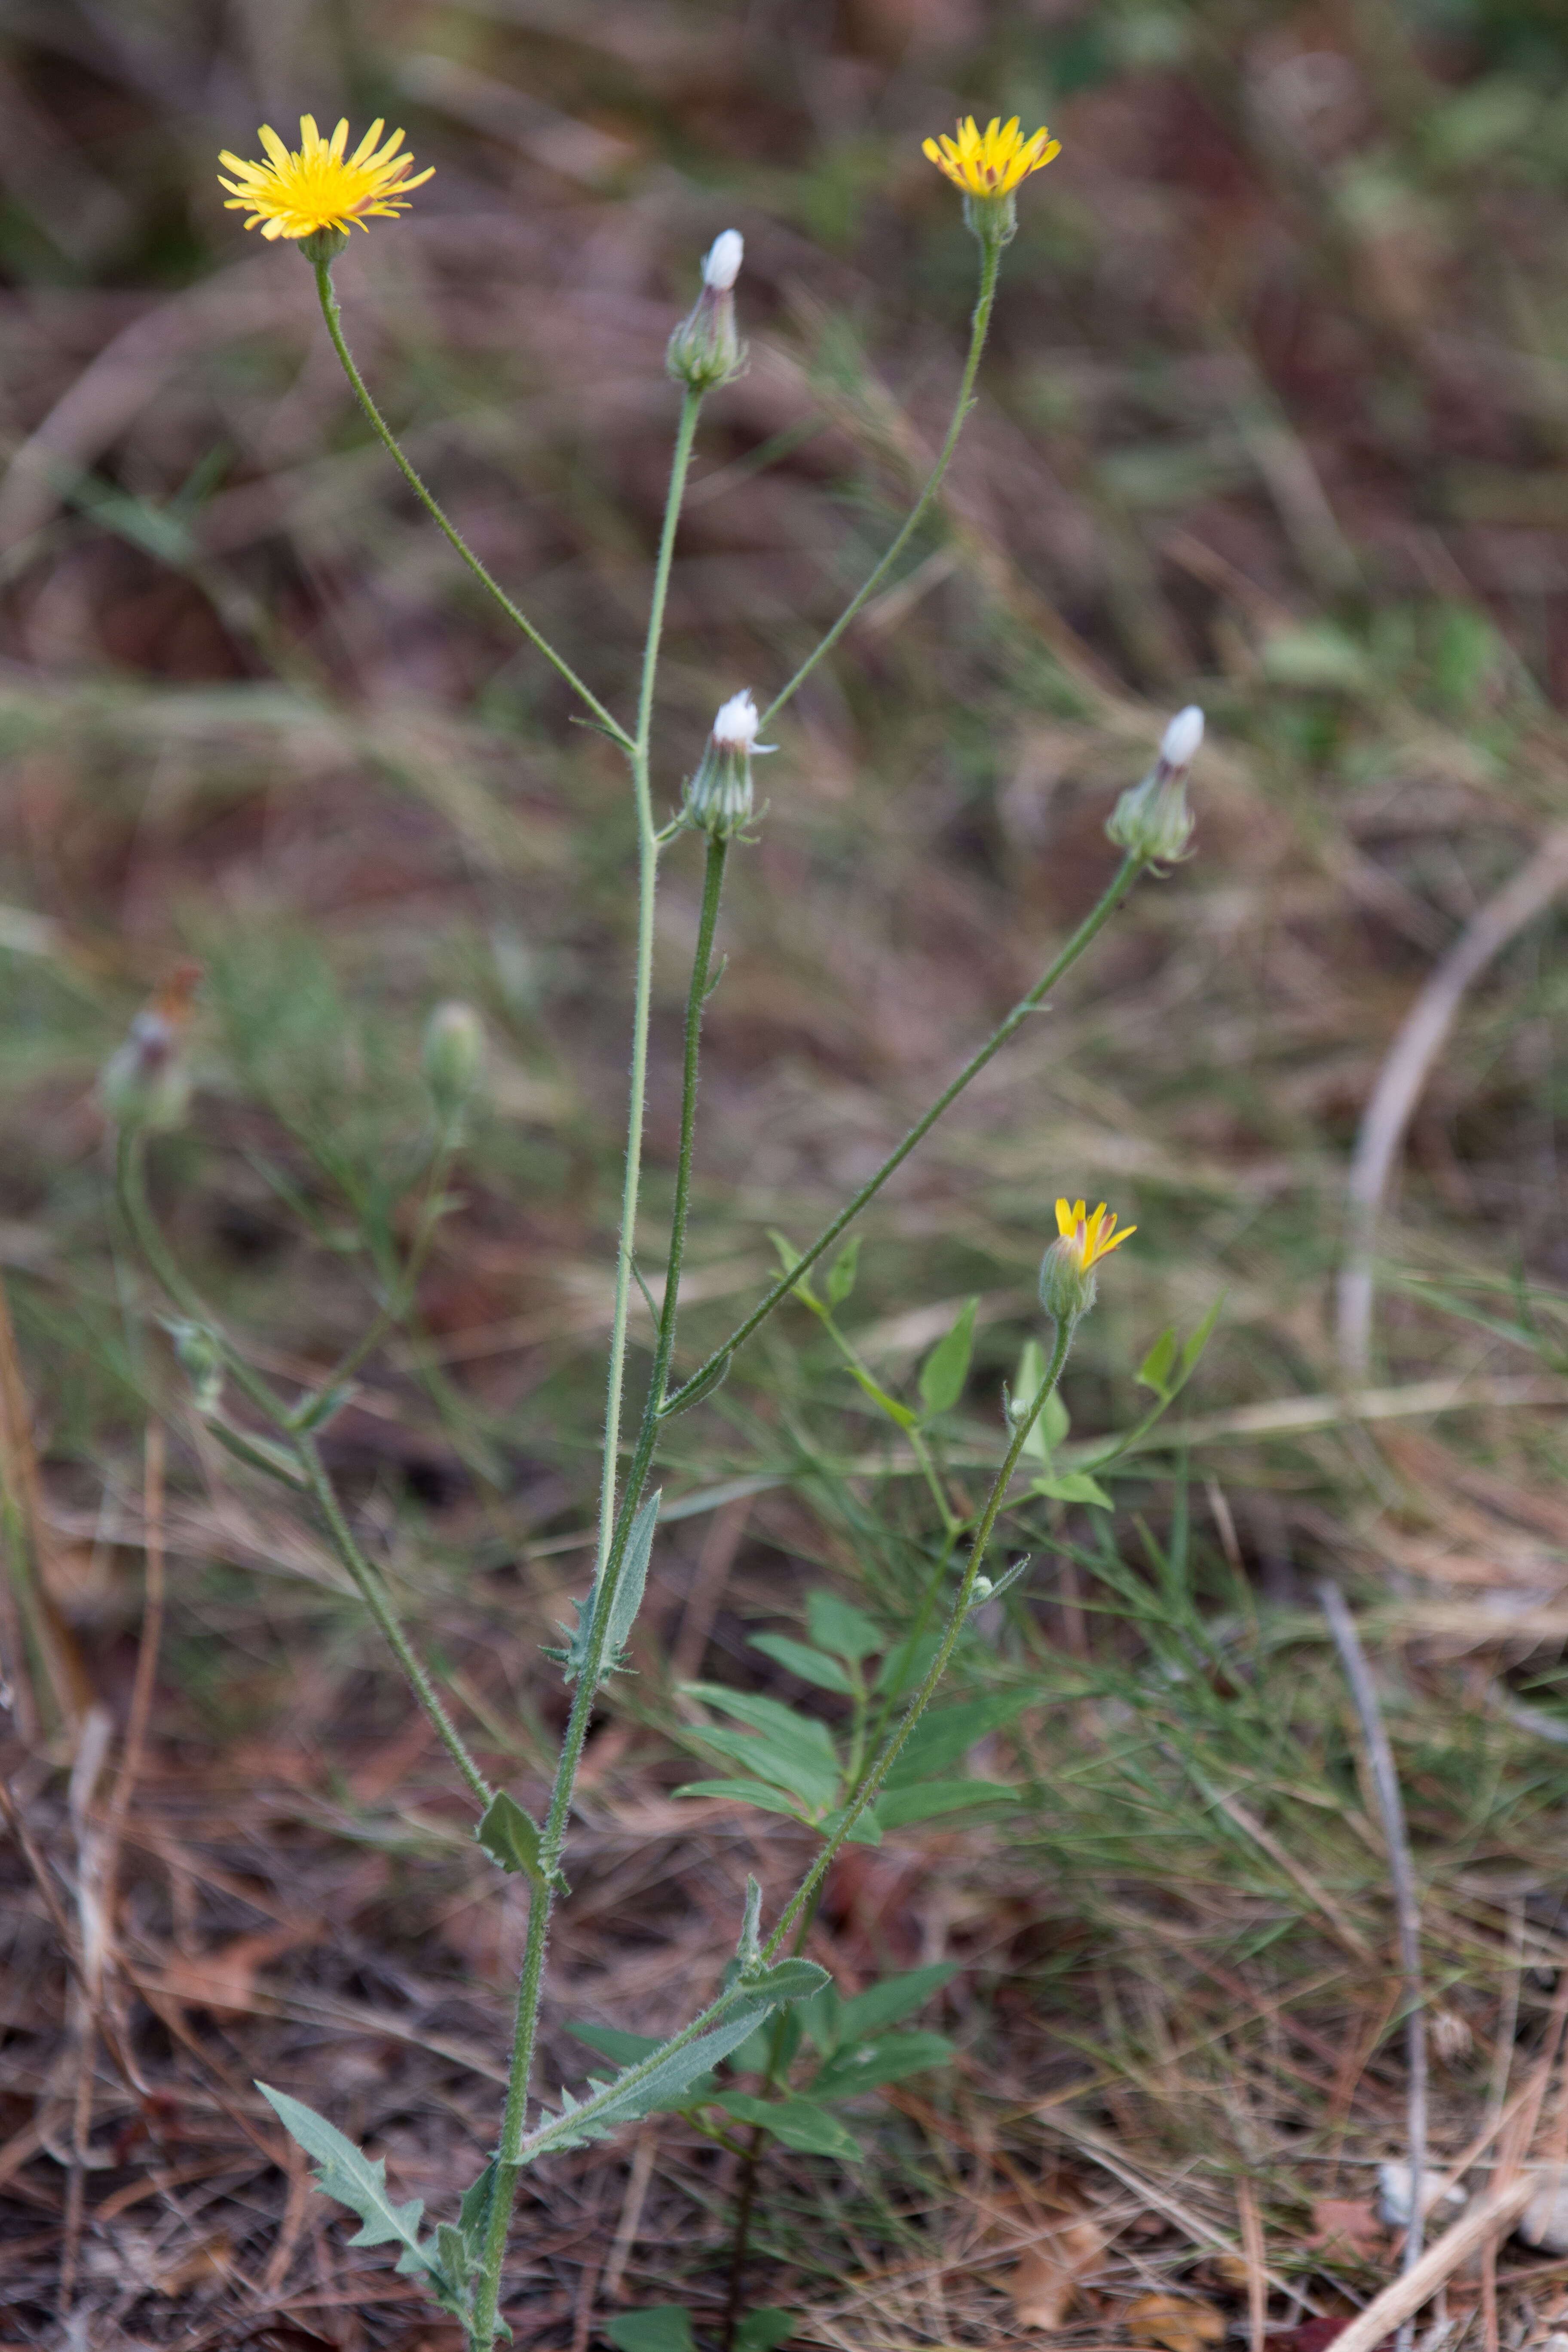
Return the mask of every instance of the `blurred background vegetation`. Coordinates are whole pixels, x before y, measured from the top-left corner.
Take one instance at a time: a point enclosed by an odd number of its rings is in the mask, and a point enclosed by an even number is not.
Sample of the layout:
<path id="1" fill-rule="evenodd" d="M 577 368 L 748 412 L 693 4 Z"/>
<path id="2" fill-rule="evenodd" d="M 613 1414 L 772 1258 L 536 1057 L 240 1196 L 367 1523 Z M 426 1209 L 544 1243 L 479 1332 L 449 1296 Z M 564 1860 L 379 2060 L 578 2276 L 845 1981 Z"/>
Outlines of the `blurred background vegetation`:
<path id="1" fill-rule="evenodd" d="M 977 414 L 908 568 L 781 721 L 724 919 L 691 1258 L 692 1344 L 723 1332 L 769 1265 L 769 1227 L 804 1237 L 1026 984 L 1112 869 L 1100 828 L 1167 716 L 1191 698 L 1209 714 L 1194 858 L 1148 887 L 866 1222 L 857 1344 L 889 1378 L 980 1294 L 977 1374 L 947 1434 L 960 1480 L 989 1455 L 1058 1191 L 1106 1197 L 1141 1226 L 1104 1281 L 1069 1386 L 1075 1430 L 1124 1424 L 1147 1345 L 1226 1297 L 1179 1445 L 1133 1468 L 1115 1518 L 1057 1508 L 1037 1580 L 973 1674 L 1013 1696 L 986 1757 L 1029 1801 L 981 1834 L 927 1831 L 846 1857 L 820 1952 L 850 1985 L 889 1964 L 965 1963 L 943 1999 L 961 2067 L 868 2109 L 864 2178 L 792 2158 L 759 2244 L 825 2344 L 988 2343 L 1030 2334 L 1018 2247 L 1095 2206 L 1107 2247 L 1063 2340 L 1125 2341 L 1132 2290 L 1173 2282 L 1205 2309 L 1240 2309 L 1238 2179 L 1263 2199 L 1268 2258 L 1330 2310 L 1388 2261 L 1364 2232 L 1353 2260 L 1313 2238 L 1313 2203 L 1402 2152 L 1396 1989 L 1384 1858 L 1312 1595 L 1325 1570 L 1351 1581 L 1381 1666 L 1427 1889 L 1428 1971 L 1449 2020 L 1434 2131 L 1451 2154 L 1533 2047 L 1560 1952 L 1568 1506 L 1560 1478 L 1568 1228 L 1558 1162 L 1562 919 L 1548 910 L 1488 971 L 1464 1006 L 1412 1126 L 1385 1240 L 1373 1375 L 1387 1409 L 1361 1420 L 1336 1400 L 1332 1286 L 1356 1126 L 1401 1018 L 1477 908 L 1536 853 L 1568 782 L 1568 35 L 1559 0 L 12 0 L 0 22 L 0 1245 L 43 1465 L 32 1535 L 68 1704 L 127 1705 L 142 1609 L 142 1448 L 149 1403 L 171 1422 L 170 1614 L 121 1929 L 167 2104 L 158 2140 L 103 2093 L 78 2267 L 125 2340 L 443 2343 L 234 2121 L 256 2072 L 319 2092 L 328 2077 L 419 2193 L 436 2195 L 445 2147 L 483 2143 L 517 1925 L 458 1835 L 437 1762 L 303 1519 L 193 1430 L 140 1274 L 117 1252 L 93 1079 L 138 1003 L 183 957 L 204 971 L 196 1109 L 159 1150 L 160 1208 L 188 1262 L 263 1362 L 320 1366 L 368 1313 L 364 1234 L 394 1227 L 416 1143 L 419 1027 L 452 994 L 479 1004 L 496 1045 L 493 1081 L 418 1309 L 330 1434 L 331 1460 L 456 1691 L 524 1794 L 559 1695 L 536 1648 L 582 1580 L 624 1108 L 632 814 L 619 762 L 504 628 L 367 437 L 321 332 L 309 271 L 222 209 L 217 148 L 253 152 L 256 124 L 403 123 L 428 187 L 339 267 L 345 325 L 370 382 L 417 463 L 489 566 L 623 709 L 631 691 L 675 395 L 662 348 L 720 228 L 746 240 L 747 377 L 710 403 L 677 560 L 658 774 L 672 807 L 717 702 L 785 677 L 894 529 L 939 437 L 962 358 L 975 260 L 921 138 L 970 109 L 1047 122 L 1064 143 L 1021 199 Z M 826 1575 L 897 1619 L 921 1560 L 918 1497 L 863 1471 L 874 1430 L 799 1316 L 772 1331 L 712 1404 L 676 1424 L 638 1680 L 595 1743 L 553 2026 L 570 2013 L 650 2030 L 718 1963 L 745 1868 L 790 1874 L 788 1826 L 675 1802 L 696 1672 L 802 1696 L 748 1635 Z M 724 2159 L 593 2150 L 540 2186 L 513 2308 L 521 2339 L 576 2348 L 616 2301 L 689 2274 L 700 2303 L 717 2256 Z M 21 1989 L 0 2081 L 23 2341 L 51 2310 L 71 2176 L 49 1920 L 10 1857 Z M 650 1244 L 668 1194 L 684 960 L 696 924 L 697 854 L 669 858 L 655 1038 Z M 19 1767 L 40 1834 L 68 1859 L 68 1745 Z M 1503 2308 L 1528 2329 L 1555 2307 L 1536 2256 Z M 1084 2133 L 1114 2134 L 1121 2174 L 1084 2156 Z"/>

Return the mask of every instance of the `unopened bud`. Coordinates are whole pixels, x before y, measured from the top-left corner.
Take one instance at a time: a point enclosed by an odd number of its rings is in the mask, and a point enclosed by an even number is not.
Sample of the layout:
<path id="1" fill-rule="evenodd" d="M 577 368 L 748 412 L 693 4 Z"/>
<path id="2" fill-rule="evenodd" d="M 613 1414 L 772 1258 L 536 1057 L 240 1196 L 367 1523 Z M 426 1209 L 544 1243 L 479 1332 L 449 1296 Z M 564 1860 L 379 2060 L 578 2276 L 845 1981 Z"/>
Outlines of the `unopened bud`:
<path id="1" fill-rule="evenodd" d="M 1172 865 L 1184 856 L 1194 822 L 1186 800 L 1185 773 L 1202 743 L 1205 729 L 1204 714 L 1197 706 L 1187 706 L 1172 719 L 1165 730 L 1154 766 L 1138 785 L 1122 794 L 1105 830 L 1111 842 L 1152 866 Z"/>
<path id="2" fill-rule="evenodd" d="M 1039 1297 L 1042 1307 L 1054 1320 L 1074 1322 L 1092 1308 L 1097 1297 L 1097 1277 L 1091 1267 L 1086 1266 L 1082 1253 L 1070 1239 L 1058 1238 L 1048 1246 L 1043 1256 L 1039 1278 Z"/>
<path id="3" fill-rule="evenodd" d="M 706 393 L 736 378 L 745 368 L 748 350 L 737 334 L 732 291 L 742 258 L 743 242 L 738 231 L 727 230 L 718 237 L 702 262 L 703 286 L 695 306 L 672 333 L 666 355 L 668 373 L 695 392 Z"/>
<path id="4" fill-rule="evenodd" d="M 744 689 L 731 698 L 719 710 L 700 762 L 687 785 L 683 822 L 716 839 L 730 839 L 750 821 L 753 808 L 752 756 L 767 754 L 777 747 L 756 743 L 759 718 L 750 689 Z"/>
<path id="5" fill-rule="evenodd" d="M 738 231 L 731 229 L 721 232 L 703 260 L 702 274 L 705 286 L 717 290 L 731 290 L 735 285 L 743 257 L 743 239 Z"/>
<path id="6" fill-rule="evenodd" d="M 485 1038 L 482 1022 L 474 1008 L 464 1002 L 449 1001 L 439 1004 L 430 1015 L 425 1032 L 422 1054 L 423 1073 L 438 1118 L 447 1126 L 457 1120 L 467 1108 L 482 1077 L 485 1059 Z"/>
<path id="7" fill-rule="evenodd" d="M 193 1082 L 183 1047 L 200 966 L 181 965 L 159 992 L 133 1018 L 126 1039 L 105 1064 L 100 1078 L 100 1095 L 107 1114 L 116 1126 L 126 1131 L 163 1129 L 178 1125 L 188 1105 Z"/>
<path id="8" fill-rule="evenodd" d="M 213 1332 L 206 1327 L 186 1321 L 171 1321 L 167 1326 L 177 1359 L 190 1381 L 195 1411 L 205 1419 L 216 1412 L 221 1402 L 224 1384 L 224 1365 L 221 1351 Z"/>
<path id="9" fill-rule="evenodd" d="M 346 248 L 350 240 L 346 230 L 326 226 L 298 240 L 297 250 L 312 265 L 330 264 L 336 260 Z"/>

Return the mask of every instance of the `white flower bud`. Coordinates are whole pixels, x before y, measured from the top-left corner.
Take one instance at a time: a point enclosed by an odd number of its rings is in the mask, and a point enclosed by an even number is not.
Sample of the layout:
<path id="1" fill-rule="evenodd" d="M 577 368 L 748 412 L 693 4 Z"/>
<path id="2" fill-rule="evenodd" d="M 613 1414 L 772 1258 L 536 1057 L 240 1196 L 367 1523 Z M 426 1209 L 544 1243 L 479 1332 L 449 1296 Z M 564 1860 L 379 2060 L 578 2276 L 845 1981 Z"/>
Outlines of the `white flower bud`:
<path id="1" fill-rule="evenodd" d="M 739 232 L 730 228 L 720 235 L 705 257 L 702 267 L 703 283 L 709 288 L 721 291 L 733 289 L 743 259 L 743 239 Z"/>
<path id="2" fill-rule="evenodd" d="M 133 1017 L 126 1041 L 110 1056 L 100 1076 L 100 1096 L 109 1118 L 119 1129 L 155 1130 L 177 1126 L 186 1112 L 193 1079 L 184 1053 L 184 1039 L 191 1015 L 191 1002 L 200 972 L 198 965 L 180 965 L 162 990 Z"/>
<path id="3" fill-rule="evenodd" d="M 1184 709 L 1167 724 L 1160 747 L 1160 762 L 1169 770 L 1184 770 L 1190 766 L 1204 740 L 1205 730 L 1205 715 L 1200 707 L 1193 705 Z"/>
<path id="4" fill-rule="evenodd" d="M 485 1038 L 482 1022 L 470 1004 L 448 1000 L 432 1012 L 425 1031 L 422 1052 L 423 1073 L 439 1119 L 448 1126 L 461 1116 L 482 1078 L 485 1055 Z"/>
<path id="5" fill-rule="evenodd" d="M 752 758 L 777 748 L 756 743 L 759 716 L 750 689 L 742 689 L 721 706 L 700 765 L 687 785 L 684 822 L 715 838 L 730 839 L 750 820 L 752 813 Z"/>

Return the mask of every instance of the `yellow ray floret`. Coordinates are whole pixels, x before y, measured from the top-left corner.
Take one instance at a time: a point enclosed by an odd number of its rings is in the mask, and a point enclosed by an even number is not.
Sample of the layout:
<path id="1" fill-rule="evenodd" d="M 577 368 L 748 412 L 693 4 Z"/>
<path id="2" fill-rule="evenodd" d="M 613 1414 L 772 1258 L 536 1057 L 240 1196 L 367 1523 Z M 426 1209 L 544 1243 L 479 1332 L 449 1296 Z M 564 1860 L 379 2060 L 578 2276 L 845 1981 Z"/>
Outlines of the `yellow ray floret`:
<path id="1" fill-rule="evenodd" d="M 377 151 L 384 122 L 377 118 L 353 154 L 347 154 L 348 121 L 340 121 L 330 141 L 322 141 L 313 117 L 300 117 L 300 151 L 290 153 L 272 128 L 264 125 L 258 134 L 269 160 L 267 163 L 247 162 L 225 150 L 219 159 L 237 177 L 219 181 L 231 194 L 225 208 L 247 211 L 247 229 L 260 226 L 267 240 L 304 238 L 324 229 L 345 231 L 354 224 L 366 227 L 368 216 L 394 217 L 406 207 L 407 194 L 433 176 L 433 166 L 410 178 L 414 158 L 399 152 L 405 133 L 397 129 Z"/>
<path id="2" fill-rule="evenodd" d="M 1004 124 L 994 117 L 982 135 L 973 116 L 958 121 L 956 137 L 927 138 L 921 152 L 958 186 L 971 195 L 1001 197 L 1013 192 L 1026 177 L 1047 165 L 1060 152 L 1060 143 L 1043 127 L 1027 139 L 1021 135 L 1017 117 Z"/>
<path id="3" fill-rule="evenodd" d="M 1055 1203 L 1059 1235 L 1072 1246 L 1083 1272 L 1089 1272 L 1138 1230 L 1132 1225 L 1117 1230 L 1117 1217 L 1102 1202 L 1089 1214 L 1081 1199 L 1070 1204 L 1064 1197 Z"/>

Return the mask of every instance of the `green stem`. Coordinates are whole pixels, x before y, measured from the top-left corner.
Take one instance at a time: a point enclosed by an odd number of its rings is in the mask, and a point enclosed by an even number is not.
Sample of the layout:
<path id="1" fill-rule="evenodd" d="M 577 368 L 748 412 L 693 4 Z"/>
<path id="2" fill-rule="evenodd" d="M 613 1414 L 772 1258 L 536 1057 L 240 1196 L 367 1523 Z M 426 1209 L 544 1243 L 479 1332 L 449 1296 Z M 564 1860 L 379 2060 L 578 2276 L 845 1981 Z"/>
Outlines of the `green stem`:
<path id="1" fill-rule="evenodd" d="M 825 1254 L 915 1149 L 963 1092 L 1040 1005 L 1049 991 L 1085 950 L 1122 901 L 1147 861 L 1129 855 L 1105 893 L 1029 993 L 1013 1009 L 875 1172 L 786 1272 L 773 1286 L 753 1311 L 666 1402 L 662 1409 L 667 1415 L 678 1412 L 786 1297 L 799 1278 Z"/>
<path id="2" fill-rule="evenodd" d="M 686 1010 L 679 1141 L 668 1255 L 643 1432 L 651 1437 L 655 1431 L 673 1355 L 689 1207 L 702 1013 L 711 987 L 711 968 L 716 926 L 730 842 L 721 835 L 708 836 L 699 930 Z M 625 1511 L 637 1509 L 641 1489 L 633 1494 L 629 1483 Z"/>
<path id="3" fill-rule="evenodd" d="M 424 508 L 467 565 L 522 634 L 583 701 L 597 721 L 625 751 L 631 751 L 631 738 L 509 596 L 456 529 L 414 468 L 378 409 L 360 374 L 344 340 L 330 264 L 317 262 L 314 274 L 324 320 L 342 367 L 370 425 Z"/>
<path id="4" fill-rule="evenodd" d="M 637 735 L 629 746 L 638 827 L 639 866 L 638 923 L 628 1125 L 602 1466 L 595 1626 L 563 1736 L 541 1841 L 541 1877 L 532 1885 L 494 2185 L 475 2294 L 471 2339 L 480 2352 L 488 2352 L 495 2337 L 507 2235 L 515 2196 L 554 1893 L 575 1783 L 597 1692 L 615 1589 L 658 1426 L 653 1391 L 644 1414 L 647 1452 L 640 1443 L 630 1472 L 618 1528 L 616 1516 L 621 1405 L 640 1181 L 659 839 L 653 821 L 649 756 L 653 700 L 676 535 L 702 395 L 687 390 L 679 420 L 645 642 Z M 668 1280 L 660 1323 L 673 1322 L 676 1282 Z M 683 1137 L 683 1160 L 689 1177 L 689 1141 Z"/>
<path id="5" fill-rule="evenodd" d="M 914 1699 L 783 1915 L 763 1950 L 762 1958 L 771 1964 L 798 1918 L 816 1899 L 837 1854 L 878 1793 L 942 1679 L 967 1616 L 974 1584 L 1028 1434 L 1062 1375 L 1076 1328 L 1076 1319 L 1063 1318 L 1058 1325 L 1052 1355 L 1040 1388 L 1027 1412 L 1015 1426 L 1013 1439 L 990 1490 L 941 1644 Z"/>
<path id="6" fill-rule="evenodd" d="M 370 1326 L 294 1408 L 296 1423 L 333 1389 L 351 1379 L 387 1333 L 410 1312 L 437 1226 L 438 1210 L 458 1146 L 450 1128 L 439 1139 L 428 1170 L 419 1218 L 404 1267 L 382 1270 L 382 1281 L 387 1295 Z"/>
<path id="7" fill-rule="evenodd" d="M 978 369 L 993 310 L 1003 247 L 999 240 L 983 240 L 982 275 L 964 371 L 947 435 L 935 465 L 917 501 L 891 544 L 844 612 L 763 713 L 758 725 L 763 730 L 847 632 L 898 561 L 934 500 L 950 465 L 971 407 Z"/>
<path id="8" fill-rule="evenodd" d="M 382 1579 L 357 1546 L 311 1433 L 297 1432 L 292 1441 L 310 1488 L 332 1542 L 376 1624 L 395 1656 L 415 1696 L 473 1796 L 481 1807 L 488 1806 L 494 1793 L 451 1721 L 429 1677 L 414 1651 L 384 1592 Z"/>

